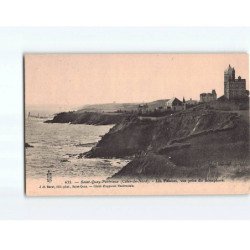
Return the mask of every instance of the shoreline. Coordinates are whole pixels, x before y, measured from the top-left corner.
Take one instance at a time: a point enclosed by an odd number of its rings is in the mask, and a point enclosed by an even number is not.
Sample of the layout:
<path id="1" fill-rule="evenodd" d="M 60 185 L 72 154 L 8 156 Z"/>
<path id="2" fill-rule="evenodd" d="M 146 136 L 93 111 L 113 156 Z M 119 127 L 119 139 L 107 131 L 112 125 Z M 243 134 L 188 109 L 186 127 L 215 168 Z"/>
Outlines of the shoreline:
<path id="1" fill-rule="evenodd" d="M 100 157 L 117 158 L 131 157 L 131 161 L 112 177 L 114 178 L 136 178 L 145 177 L 150 178 L 169 177 L 173 178 L 185 175 L 195 176 L 199 173 L 202 179 L 206 179 L 206 176 L 212 173 L 218 177 L 227 174 L 229 178 L 240 178 L 245 175 L 250 177 L 250 161 L 248 153 L 249 144 L 248 131 L 248 125 L 247 120 L 236 112 L 221 112 L 217 110 L 204 109 L 200 110 L 190 110 L 179 112 L 172 116 L 167 116 L 155 121 L 145 120 L 141 120 L 135 117 L 128 118 L 116 125 L 107 133 L 102 138 L 92 149 L 83 155 L 88 158 Z M 228 173 L 227 173 L 227 167 L 232 169 Z"/>
<path id="2" fill-rule="evenodd" d="M 242 168 L 241 166 L 246 166 L 250 161 L 246 153 L 249 143 L 240 130 L 248 131 L 246 130 L 248 120 L 236 111 L 224 111 L 215 109 L 205 105 L 201 105 L 190 109 L 177 112 L 172 115 L 168 115 L 152 119 L 145 117 L 142 120 L 137 114 L 112 113 L 82 112 L 77 111 L 73 112 L 65 112 L 58 114 L 51 120 L 45 123 L 65 123 L 71 120 L 71 124 L 106 125 L 112 123 L 113 127 L 105 134 L 101 138 L 89 151 L 79 154 L 78 158 L 126 159 L 130 159 L 129 163 L 120 170 L 118 174 L 114 174 L 111 178 L 126 175 L 129 177 L 142 176 L 144 175 L 149 177 L 153 175 L 155 179 L 160 173 L 166 175 L 171 175 L 170 172 L 179 172 L 176 169 L 184 166 L 187 172 L 190 167 L 198 170 L 211 166 L 216 169 L 218 176 L 222 170 L 216 167 L 227 165 L 231 167 L 235 163 L 240 166 L 235 168 L 235 175 L 242 175 L 244 171 L 250 176 L 250 170 Z M 224 154 L 228 157 L 230 163 L 224 163 L 225 159 L 216 154 L 216 148 L 224 150 Z M 214 148 L 206 146 L 206 141 L 216 142 Z M 240 155 L 242 160 L 237 163 L 237 153 Z M 169 164 L 176 167 L 171 170 L 167 169 Z M 227 153 L 227 148 L 233 147 L 231 153 Z M 150 163 L 150 168 L 148 173 L 145 168 Z M 208 147 L 202 151 L 198 147 Z M 201 174 L 206 175 L 207 169 Z M 189 154 L 193 155 L 189 159 L 187 158 Z M 230 141 L 228 138 L 235 138 Z M 144 170 L 141 166 L 139 165 L 144 165 Z M 162 166 L 166 166 L 163 171 Z M 199 161 L 196 164 L 194 160 Z M 218 137 L 222 141 L 218 141 Z"/>

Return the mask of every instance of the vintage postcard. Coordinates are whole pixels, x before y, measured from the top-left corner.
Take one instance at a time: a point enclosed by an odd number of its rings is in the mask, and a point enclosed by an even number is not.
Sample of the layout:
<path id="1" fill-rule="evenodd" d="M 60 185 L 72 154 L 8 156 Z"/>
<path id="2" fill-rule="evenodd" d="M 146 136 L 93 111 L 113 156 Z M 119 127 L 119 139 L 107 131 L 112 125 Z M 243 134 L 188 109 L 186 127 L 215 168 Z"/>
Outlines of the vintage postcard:
<path id="1" fill-rule="evenodd" d="M 79 195 L 166 195 L 205 194 L 250 194 L 249 114 L 249 61 L 247 53 L 195 54 L 168 54 L 164 53 L 154 54 L 28 54 L 24 54 L 25 126 L 25 160 L 26 196 Z"/>

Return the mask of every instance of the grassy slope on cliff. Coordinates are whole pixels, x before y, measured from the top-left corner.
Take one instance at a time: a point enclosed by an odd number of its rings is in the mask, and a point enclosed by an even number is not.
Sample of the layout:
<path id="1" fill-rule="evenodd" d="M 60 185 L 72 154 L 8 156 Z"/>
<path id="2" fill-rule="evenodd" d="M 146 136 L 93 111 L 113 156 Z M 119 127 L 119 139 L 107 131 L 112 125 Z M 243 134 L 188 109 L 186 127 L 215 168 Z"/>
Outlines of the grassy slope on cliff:
<path id="1" fill-rule="evenodd" d="M 113 112 L 119 110 L 124 111 L 128 111 L 137 110 L 139 104 L 142 104 L 140 103 L 106 103 L 104 104 L 96 104 L 86 105 L 82 107 L 79 111 L 80 112 L 86 112 L 84 111 L 91 112 Z M 150 102 L 147 103 L 149 108 L 153 110 L 154 109 L 161 106 L 165 106 L 165 104 L 168 99 L 160 99 L 162 100 L 158 100 Z"/>
<path id="2" fill-rule="evenodd" d="M 216 177 L 221 176 L 233 178 L 246 175 L 250 176 L 249 161 L 249 129 L 247 120 L 235 113 L 206 110 L 187 110 L 168 117 L 161 118 L 156 121 L 144 120 L 142 121 L 135 117 L 131 117 L 126 119 L 121 123 L 113 127 L 91 151 L 87 153 L 87 157 L 119 157 L 131 155 L 137 155 L 131 162 L 115 175 L 115 177 L 141 177 L 145 176 L 154 178 L 158 176 L 165 177 L 174 176 L 180 178 L 184 176 L 207 178 L 208 175 Z"/>
<path id="3" fill-rule="evenodd" d="M 229 129 L 236 125 L 238 119 L 237 114 L 216 112 L 217 111 L 201 110 L 196 111 L 186 111 L 177 113 L 174 115 L 161 118 L 154 120 L 141 120 L 136 117 L 129 117 L 125 119 L 120 123 L 113 127 L 108 134 L 104 135 L 101 141 L 91 151 L 88 155 L 90 157 L 121 157 L 135 154 L 142 150 L 150 150 L 157 151 L 165 146 L 173 143 L 177 141 L 181 141 L 187 138 L 192 137 L 206 133 L 209 133 L 213 131 Z"/>
<path id="4" fill-rule="evenodd" d="M 199 178 L 203 179 L 212 178 L 249 178 L 250 176 L 249 147 L 246 134 L 246 127 L 239 132 L 235 126 L 235 128 L 222 131 L 213 132 L 189 138 L 183 143 L 178 143 L 180 147 L 176 147 L 174 142 L 172 149 L 171 145 L 162 149 L 157 152 L 146 152 L 136 156 L 130 163 L 117 173 L 114 177 L 123 177 L 172 178 Z"/>

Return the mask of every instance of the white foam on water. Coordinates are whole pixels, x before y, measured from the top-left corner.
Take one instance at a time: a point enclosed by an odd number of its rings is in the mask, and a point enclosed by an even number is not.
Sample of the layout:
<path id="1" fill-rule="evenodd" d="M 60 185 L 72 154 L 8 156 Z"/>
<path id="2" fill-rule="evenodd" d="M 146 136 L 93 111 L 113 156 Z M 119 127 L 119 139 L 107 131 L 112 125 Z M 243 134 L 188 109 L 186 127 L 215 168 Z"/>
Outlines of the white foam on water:
<path id="1" fill-rule="evenodd" d="M 72 124 L 48 123 L 44 123 L 44 119 L 28 118 L 26 122 L 26 142 L 34 147 L 26 148 L 26 171 L 27 177 L 36 178 L 45 178 L 49 169 L 52 172 L 53 176 L 62 177 L 98 177 L 107 178 L 119 171 L 122 167 L 128 163 L 128 160 L 118 159 L 109 159 L 95 158 L 91 159 L 85 158 L 78 158 L 79 154 L 89 151 L 92 148 L 87 144 L 92 143 L 96 143 L 100 140 L 102 135 L 106 134 L 112 126 L 108 125 L 97 126 L 91 125 L 78 124 L 70 125 Z M 78 145 L 84 145 L 82 147 Z"/>

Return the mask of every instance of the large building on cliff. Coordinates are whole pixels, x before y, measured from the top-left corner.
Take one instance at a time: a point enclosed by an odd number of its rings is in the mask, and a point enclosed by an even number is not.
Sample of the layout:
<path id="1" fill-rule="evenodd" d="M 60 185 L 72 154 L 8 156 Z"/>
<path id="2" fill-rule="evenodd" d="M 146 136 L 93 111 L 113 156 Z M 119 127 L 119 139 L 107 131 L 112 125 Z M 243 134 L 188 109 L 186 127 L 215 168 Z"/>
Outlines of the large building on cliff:
<path id="1" fill-rule="evenodd" d="M 229 65 L 229 66 L 224 72 L 224 96 L 229 100 L 241 99 L 242 98 L 246 96 L 246 79 L 241 79 L 240 75 L 236 80 L 235 75 L 235 69 L 233 68 Z"/>
<path id="2" fill-rule="evenodd" d="M 215 90 L 212 90 L 212 93 L 201 93 L 200 96 L 200 102 L 208 102 L 217 100 L 217 95 Z"/>

